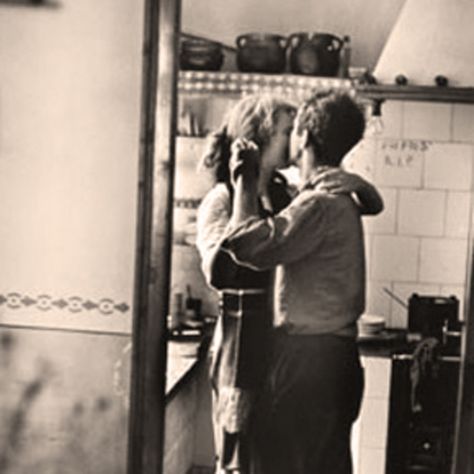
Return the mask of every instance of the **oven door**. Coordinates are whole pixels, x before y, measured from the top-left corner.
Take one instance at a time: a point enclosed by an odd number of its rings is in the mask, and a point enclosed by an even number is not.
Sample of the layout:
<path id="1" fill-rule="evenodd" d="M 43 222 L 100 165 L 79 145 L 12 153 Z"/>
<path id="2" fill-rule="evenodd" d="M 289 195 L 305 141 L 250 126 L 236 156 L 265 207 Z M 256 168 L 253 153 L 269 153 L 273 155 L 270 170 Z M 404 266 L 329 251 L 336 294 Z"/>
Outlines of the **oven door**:
<path id="1" fill-rule="evenodd" d="M 413 356 L 409 354 L 397 354 L 392 357 L 392 367 L 386 466 L 386 474 L 409 474 L 413 473 L 436 474 L 449 474 L 452 460 L 460 359 L 456 357 L 443 356 L 429 377 L 417 377 L 413 365 Z"/>

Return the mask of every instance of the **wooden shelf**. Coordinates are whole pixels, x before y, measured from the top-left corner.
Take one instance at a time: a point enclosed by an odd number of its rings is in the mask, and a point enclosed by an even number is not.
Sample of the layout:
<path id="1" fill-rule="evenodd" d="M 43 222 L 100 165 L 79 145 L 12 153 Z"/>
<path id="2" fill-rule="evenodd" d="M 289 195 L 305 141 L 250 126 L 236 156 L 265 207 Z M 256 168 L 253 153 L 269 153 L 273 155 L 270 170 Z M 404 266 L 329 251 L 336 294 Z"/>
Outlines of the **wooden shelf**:
<path id="1" fill-rule="evenodd" d="M 271 92 L 301 98 L 309 94 L 314 90 L 327 88 L 353 90 L 362 98 L 370 100 L 395 100 L 464 103 L 474 103 L 474 88 L 462 87 L 454 87 L 379 85 L 360 85 L 350 79 L 345 79 L 330 77 L 321 77 L 287 74 L 268 74 L 215 71 L 180 71 L 179 76 L 178 88 L 181 93 L 198 94 L 225 95 L 237 97 L 251 93 L 266 93 Z"/>
<path id="2" fill-rule="evenodd" d="M 350 89 L 354 86 L 349 79 L 345 79 L 329 77 L 319 77 L 285 74 L 270 74 L 227 72 L 195 71 L 180 71 L 179 75 L 178 90 L 183 93 L 218 94 L 238 96 L 243 94 L 273 92 L 293 96 L 305 96 L 315 89 L 329 88 L 340 89 Z"/>
<path id="3" fill-rule="evenodd" d="M 474 103 L 474 88 L 437 87 L 433 86 L 412 86 L 408 85 L 404 86 L 392 85 L 358 85 L 354 87 L 359 97 L 373 100 L 394 100 L 417 101 L 437 102 L 460 103 Z"/>

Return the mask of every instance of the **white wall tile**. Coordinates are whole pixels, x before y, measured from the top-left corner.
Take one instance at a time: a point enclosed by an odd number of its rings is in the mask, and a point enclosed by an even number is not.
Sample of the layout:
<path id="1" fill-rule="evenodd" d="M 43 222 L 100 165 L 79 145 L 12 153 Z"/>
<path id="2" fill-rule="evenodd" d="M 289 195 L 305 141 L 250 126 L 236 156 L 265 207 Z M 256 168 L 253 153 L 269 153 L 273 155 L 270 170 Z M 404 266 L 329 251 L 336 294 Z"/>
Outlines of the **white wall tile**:
<path id="1" fill-rule="evenodd" d="M 415 139 L 438 140 L 442 141 L 450 139 L 451 131 L 452 105 L 448 104 L 417 102 L 404 102 L 404 116 L 402 133 L 404 138 Z"/>
<path id="2" fill-rule="evenodd" d="M 378 280 L 389 281 L 397 280 L 400 281 L 417 281 L 419 250 L 419 239 L 411 237 L 389 236 L 374 236 L 371 267 L 371 278 Z"/>
<path id="3" fill-rule="evenodd" d="M 369 280 L 367 282 L 366 308 L 364 313 L 369 314 L 373 314 L 383 316 L 386 320 L 386 324 L 389 325 L 389 322 L 391 310 L 391 299 L 384 290 L 385 287 L 391 290 L 391 282 L 387 281 Z"/>
<path id="4" fill-rule="evenodd" d="M 366 138 L 359 142 L 344 158 L 342 165 L 346 170 L 351 172 L 356 173 L 369 180 L 374 180 L 374 170 L 375 158 L 377 150 L 377 141 L 370 138 Z"/>
<path id="5" fill-rule="evenodd" d="M 467 257 L 467 241 L 462 239 L 443 239 L 423 238 L 421 243 L 420 264 L 419 280 L 429 283 L 452 284 L 464 284 L 466 271 Z"/>
<path id="6" fill-rule="evenodd" d="M 397 212 L 397 189 L 393 188 L 378 188 L 379 191 L 384 201 L 384 210 L 378 216 L 365 216 L 363 219 L 366 232 L 372 234 L 391 234 L 395 233 Z"/>
<path id="7" fill-rule="evenodd" d="M 449 237 L 458 237 L 467 238 L 469 230 L 469 221 L 471 214 L 471 193 L 467 192 L 449 192 L 447 198 L 445 235 Z"/>
<path id="8" fill-rule="evenodd" d="M 404 105 L 403 101 L 385 101 L 382 105 L 382 114 L 383 130 L 381 136 L 389 138 L 402 138 L 402 125 L 403 117 Z"/>
<path id="9" fill-rule="evenodd" d="M 466 144 L 444 143 L 434 143 L 429 146 L 425 153 L 425 163 L 424 186 L 427 188 L 438 189 L 461 190 L 470 190 L 471 186 L 472 176 L 473 146 Z"/>
<path id="10" fill-rule="evenodd" d="M 421 186 L 424 151 L 427 145 L 424 141 L 404 140 L 396 140 L 384 139 L 380 141 L 378 146 L 375 167 L 375 183 L 381 186 L 399 186 L 417 188 Z"/>
<path id="11" fill-rule="evenodd" d="M 408 305 L 408 301 L 411 295 L 415 293 L 422 295 L 436 295 L 440 294 L 440 289 L 439 285 L 422 283 L 399 283 L 395 282 L 393 285 L 393 293 Z M 408 309 L 403 307 L 402 305 L 394 301 L 391 307 L 391 327 L 403 329 L 407 328 L 408 318 Z"/>
<path id="12" fill-rule="evenodd" d="M 391 360 L 384 358 L 364 357 L 363 362 L 365 378 L 365 389 L 364 396 L 368 398 L 385 400 L 388 405 L 388 403 L 390 388 L 391 364 Z"/>
<path id="13" fill-rule="evenodd" d="M 363 404 L 361 415 L 362 420 L 361 437 L 361 443 L 362 447 L 378 448 L 382 448 L 386 446 L 388 422 L 388 413 L 389 405 L 387 399 L 365 398 Z"/>
<path id="14" fill-rule="evenodd" d="M 474 105 L 470 104 L 454 104 L 453 121 L 453 135 L 452 137 L 453 141 L 457 141 L 474 142 Z"/>
<path id="15" fill-rule="evenodd" d="M 385 471 L 385 464 L 386 458 L 385 449 L 363 448 L 360 453 L 359 466 L 358 466 L 360 474 L 383 474 Z"/>
<path id="16" fill-rule="evenodd" d="M 456 296 L 459 301 L 459 320 L 465 320 L 464 316 L 465 306 L 465 286 L 441 286 L 440 294 L 444 296 Z"/>
<path id="17" fill-rule="evenodd" d="M 398 219 L 398 232 L 403 235 L 440 236 L 443 234 L 445 218 L 445 209 L 446 193 L 442 191 L 418 190 L 401 190 L 400 193 Z"/>

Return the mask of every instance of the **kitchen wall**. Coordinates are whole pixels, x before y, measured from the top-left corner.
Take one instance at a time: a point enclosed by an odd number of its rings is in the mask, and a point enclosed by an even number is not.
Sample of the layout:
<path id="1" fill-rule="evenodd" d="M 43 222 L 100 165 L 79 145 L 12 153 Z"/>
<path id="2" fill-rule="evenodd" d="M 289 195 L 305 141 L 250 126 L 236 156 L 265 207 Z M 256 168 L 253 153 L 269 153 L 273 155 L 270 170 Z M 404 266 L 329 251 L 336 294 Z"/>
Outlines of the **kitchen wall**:
<path id="1" fill-rule="evenodd" d="M 256 2 L 252 0 L 240 0 L 232 2 L 224 2 L 220 0 L 206 0 L 199 2 L 191 0 L 183 0 L 182 15 L 182 28 L 184 32 L 211 38 L 235 47 L 235 38 L 240 34 L 252 32 L 266 32 L 287 35 L 300 31 L 319 32 L 329 32 L 340 36 L 351 35 L 353 45 L 353 65 L 373 68 L 405 0 L 320 0 L 316 2 L 311 0 L 301 0 L 283 1 L 263 0 Z"/>
<path id="2" fill-rule="evenodd" d="M 367 312 L 384 315 L 391 327 L 406 327 L 407 311 L 383 291 L 387 288 L 405 301 L 413 293 L 437 295 L 456 295 L 461 301 L 461 316 L 464 310 L 465 286 L 469 246 L 469 232 L 473 206 L 474 106 L 461 104 L 388 101 L 382 107 L 383 132 L 377 136 L 369 129 L 367 138 L 346 159 L 345 165 L 370 179 L 378 186 L 384 197 L 386 209 L 380 216 L 365 218 L 366 246 L 368 265 L 368 297 Z"/>
<path id="3" fill-rule="evenodd" d="M 172 293 L 179 293 L 186 295 L 188 286 L 193 297 L 201 299 L 203 315 L 217 315 L 217 294 L 207 286 L 201 270 L 201 261 L 195 245 L 196 235 L 196 221 L 197 207 L 206 193 L 212 186 L 211 176 L 203 170 L 199 171 L 199 162 L 204 152 L 206 145 L 206 139 L 202 137 L 178 136 L 176 143 L 175 201 L 173 216 L 174 231 L 173 235 L 171 289 Z"/>
<path id="4" fill-rule="evenodd" d="M 0 267 L 0 472 L 5 473 L 42 473 L 124 472 L 126 463 L 127 411 L 121 367 L 128 362 L 129 352 L 124 351 L 129 341 L 132 307 L 139 135 L 143 3 L 127 0 L 77 0 L 73 2 L 52 0 L 38 7 L 10 2 L 0 4 Z"/>
<path id="5" fill-rule="evenodd" d="M 2 266 L 0 277 L 0 323 L 7 323 L 125 331 L 129 331 L 132 300 L 139 131 L 141 53 L 143 4 L 126 0 L 79 0 L 74 2 L 52 2 L 43 7 L 0 5 L 0 187 L 0 259 Z"/>

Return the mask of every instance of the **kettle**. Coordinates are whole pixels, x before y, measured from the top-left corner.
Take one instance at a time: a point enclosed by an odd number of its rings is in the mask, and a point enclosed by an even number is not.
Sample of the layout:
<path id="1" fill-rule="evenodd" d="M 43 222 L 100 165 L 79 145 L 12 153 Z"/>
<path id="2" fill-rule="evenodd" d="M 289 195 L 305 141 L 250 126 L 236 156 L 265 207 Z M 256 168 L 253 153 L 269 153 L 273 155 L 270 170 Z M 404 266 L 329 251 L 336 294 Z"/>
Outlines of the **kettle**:
<path id="1" fill-rule="evenodd" d="M 339 37 L 326 33 L 295 33 L 290 36 L 288 40 L 290 71 L 295 74 L 332 77 L 337 75 L 339 67 L 340 57 L 340 51 L 344 42 Z"/>

